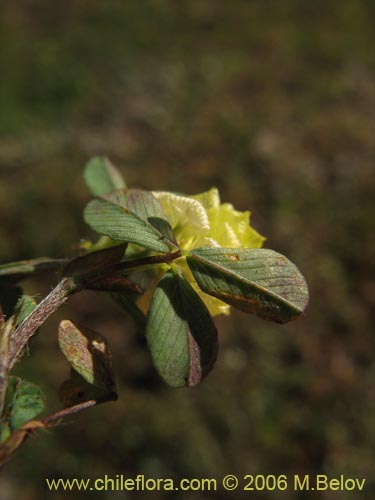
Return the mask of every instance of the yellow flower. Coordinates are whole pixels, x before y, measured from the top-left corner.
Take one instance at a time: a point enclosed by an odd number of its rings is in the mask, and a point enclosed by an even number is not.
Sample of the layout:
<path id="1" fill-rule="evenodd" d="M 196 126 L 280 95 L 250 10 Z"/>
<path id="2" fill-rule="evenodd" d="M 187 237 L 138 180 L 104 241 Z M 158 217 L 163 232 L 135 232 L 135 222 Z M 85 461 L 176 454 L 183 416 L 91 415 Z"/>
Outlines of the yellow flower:
<path id="1" fill-rule="evenodd" d="M 167 192 L 153 192 L 154 196 L 159 200 L 170 223 L 181 250 L 186 251 L 201 247 L 250 248 L 257 248 L 261 247 L 265 239 L 250 226 L 250 211 L 239 212 L 229 203 L 221 204 L 217 187 L 206 192 L 192 196 L 183 196 Z M 181 270 L 186 278 L 201 297 L 212 315 L 224 314 L 228 315 L 230 311 L 230 306 L 219 300 L 205 293 L 198 287 L 188 266 L 185 257 L 181 257 L 174 262 Z"/>
<path id="2" fill-rule="evenodd" d="M 207 212 L 210 228 L 208 236 L 217 242 L 221 247 L 232 248 L 260 248 L 265 240 L 261 235 L 250 226 L 250 211 L 240 212 L 234 209 L 233 205 L 228 203 L 220 204 L 220 198 L 217 188 L 212 188 L 210 191 L 191 197 L 200 202 Z"/>

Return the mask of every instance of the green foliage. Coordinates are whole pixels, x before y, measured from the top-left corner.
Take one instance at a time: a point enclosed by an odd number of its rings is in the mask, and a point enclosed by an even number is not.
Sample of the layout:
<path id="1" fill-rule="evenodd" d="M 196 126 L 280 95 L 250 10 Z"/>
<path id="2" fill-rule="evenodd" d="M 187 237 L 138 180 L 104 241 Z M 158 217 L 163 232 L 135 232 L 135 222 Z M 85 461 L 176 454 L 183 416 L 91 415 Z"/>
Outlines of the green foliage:
<path id="1" fill-rule="evenodd" d="M 248 249 L 238 250 L 223 248 L 204 248 L 193 251 L 187 258 L 190 268 L 200 287 L 203 291 L 220 299 L 244 312 L 255 314 L 263 319 L 283 323 L 293 320 L 303 312 L 308 302 L 308 292 L 307 285 L 303 277 L 294 264 L 280 254 L 271 250 L 261 249 Z"/>
<path id="2" fill-rule="evenodd" d="M 3 383 L 0 387 L 0 401 L 5 401 L 1 434 L 5 443 L 0 458 L 7 459 L 27 437 L 27 428 L 12 437 L 12 433 L 34 418 L 42 409 L 42 394 L 36 386 L 9 376 L 9 372 L 41 324 L 74 293 L 87 289 L 106 292 L 134 317 L 145 332 L 154 366 L 164 382 L 172 387 L 194 387 L 203 381 L 214 367 L 218 350 L 218 335 L 212 315 L 229 312 L 228 304 L 264 319 L 282 324 L 295 319 L 304 311 L 308 301 L 308 292 L 305 280 L 294 264 L 273 250 L 259 249 L 264 240 L 249 224 L 249 212 L 238 212 L 231 204 L 221 204 L 217 188 L 192 197 L 176 196 L 167 192 L 154 193 L 137 189 L 126 189 L 122 175 L 104 158 L 95 158 L 87 164 L 84 174 L 86 185 L 96 198 L 88 203 L 84 211 L 85 222 L 102 236 L 97 243 L 85 242 L 82 254 L 68 261 L 61 259 L 40 259 L 1 266 L 2 275 L 15 281 L 29 274 L 48 269 L 60 270 L 61 280 L 53 291 L 38 304 L 32 297 L 24 295 L 18 300 L 14 315 L 7 320 L 1 315 L 1 349 L 4 353 L 0 373 Z M 110 350 L 107 340 L 98 332 L 64 319 L 59 326 L 58 339 L 61 350 L 71 366 L 70 378 L 62 384 L 59 394 L 65 416 L 90 406 L 117 399 Z M 61 418 L 61 413 L 57 413 L 33 424 L 34 428 L 44 427 L 55 418 Z M 229 248 L 219 246 L 219 242 L 231 244 Z"/>
<path id="3" fill-rule="evenodd" d="M 44 395 L 39 387 L 31 383 L 17 377 L 11 376 L 8 382 L 8 387 L 2 417 L 2 423 L 9 429 L 10 433 L 20 428 L 27 422 L 35 418 L 38 414 L 42 412 L 44 407 Z M 4 439 L 7 432 L 3 430 L 2 434 Z"/>
<path id="4" fill-rule="evenodd" d="M 126 186 L 125 182 L 121 174 L 106 157 L 95 157 L 88 162 L 84 171 L 84 176 L 86 184 L 93 195 L 98 196 L 106 194 L 118 189 L 125 188 Z"/>
<path id="5" fill-rule="evenodd" d="M 85 476 L 95 460 L 99 469 L 115 475 L 120 469 L 134 472 L 197 477 L 240 471 L 250 462 L 252 471 L 278 471 L 293 474 L 301 468 L 311 472 L 373 477 L 373 368 L 373 287 L 370 274 L 374 250 L 373 139 L 373 3 L 368 0 L 255 2 L 247 1 L 164 2 L 144 0 L 58 3 L 42 0 L 38 2 L 2 2 L 1 28 L 0 255 L 1 263 L 39 255 L 70 256 L 74 243 L 86 234 L 79 214 L 84 198 L 78 176 L 87 156 L 105 151 L 123 162 L 129 185 L 194 193 L 216 183 L 224 198 L 244 210 L 253 209 L 252 221 L 267 237 L 266 246 L 285 254 L 302 268 L 313 296 L 306 317 L 282 327 L 236 311 L 219 319 L 220 353 L 212 378 L 193 391 L 170 391 L 155 380 L 142 335 L 136 334 L 130 320 L 102 294 L 86 293 L 63 306 L 60 318 L 89 318 L 93 328 L 105 332 L 115 349 L 114 360 L 120 386 L 121 402 L 81 415 L 79 426 L 69 423 L 31 440 L 12 466 L 0 473 L 0 490 L 12 498 L 42 499 L 46 494 L 42 477 Z M 26 358 L 14 367 L 30 381 L 42 380 L 48 394 L 55 390 L 64 360 L 58 360 L 53 323 L 48 321 Z M 24 282 L 25 293 L 48 292 L 57 276 L 52 272 Z M 12 313 L 9 286 L 0 295 L 7 316 Z M 193 500 L 206 500 L 208 494 L 196 492 Z M 153 493 L 152 500 L 163 500 L 163 492 Z"/>
<path id="6" fill-rule="evenodd" d="M 19 326 L 31 313 L 35 308 L 37 304 L 36 300 L 34 298 L 27 295 L 23 295 L 18 301 L 16 305 L 15 313 L 16 317 L 16 325 Z"/>
<path id="7" fill-rule="evenodd" d="M 147 338 L 154 364 L 163 380 L 168 384 L 174 387 L 191 387 L 200 383 L 211 370 L 216 360 L 217 352 L 217 331 L 212 319 L 206 307 L 198 295 L 183 277 L 168 272 L 160 281 L 154 293 L 147 320 Z"/>
<path id="8" fill-rule="evenodd" d="M 146 248 L 159 252 L 168 252 L 176 245 L 164 235 L 166 225 L 160 217 L 158 211 L 154 210 L 157 203 L 150 193 L 147 197 L 149 202 L 147 206 L 142 203 L 134 203 L 132 198 L 128 204 L 128 196 L 121 192 L 115 196 L 108 199 L 97 199 L 90 202 L 86 207 L 84 213 L 85 221 L 97 232 L 102 235 L 106 235 L 115 240 L 138 244 Z"/>

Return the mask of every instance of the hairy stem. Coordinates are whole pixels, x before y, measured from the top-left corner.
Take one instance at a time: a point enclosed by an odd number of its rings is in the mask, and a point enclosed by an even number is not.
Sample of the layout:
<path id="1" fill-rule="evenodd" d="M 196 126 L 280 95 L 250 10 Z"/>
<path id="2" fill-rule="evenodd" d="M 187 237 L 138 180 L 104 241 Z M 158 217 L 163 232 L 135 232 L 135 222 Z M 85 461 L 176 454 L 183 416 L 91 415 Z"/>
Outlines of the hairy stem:
<path id="1" fill-rule="evenodd" d="M 10 367 L 11 369 L 21 356 L 23 350 L 29 340 L 35 333 L 38 328 L 44 323 L 46 319 L 58 309 L 61 305 L 65 303 L 69 295 L 75 291 L 75 285 L 72 279 L 64 277 L 58 284 L 37 306 L 33 311 L 19 326 L 11 337 L 9 360 Z"/>
<path id="2" fill-rule="evenodd" d="M 98 404 L 96 400 L 89 400 L 64 409 L 60 410 L 45 417 L 41 421 L 45 424 L 50 425 L 52 422 L 57 421 L 79 412 L 88 408 L 96 406 Z"/>
<path id="3" fill-rule="evenodd" d="M 93 279 L 93 276 L 87 277 L 79 281 L 73 279 L 65 276 L 58 284 L 37 306 L 34 310 L 22 323 L 15 331 L 10 341 L 9 360 L 9 366 L 11 369 L 21 356 L 23 350 L 30 339 L 49 316 L 55 312 L 61 305 L 65 303 L 69 295 L 85 288 L 85 282 L 90 283 L 94 282 L 103 278 L 106 274 L 110 275 L 120 271 L 128 271 L 139 270 L 157 264 L 170 262 L 181 256 L 181 251 L 171 253 L 131 260 L 120 263 L 113 267 L 103 270 Z"/>
<path id="4" fill-rule="evenodd" d="M 90 400 L 80 403 L 74 405 L 63 409 L 53 413 L 41 419 L 44 424 L 50 425 L 52 422 L 59 421 L 64 418 L 68 417 L 72 415 L 88 408 L 93 407 L 105 402 L 114 401 L 118 399 L 116 392 L 112 392 L 105 397 L 101 399 Z"/>

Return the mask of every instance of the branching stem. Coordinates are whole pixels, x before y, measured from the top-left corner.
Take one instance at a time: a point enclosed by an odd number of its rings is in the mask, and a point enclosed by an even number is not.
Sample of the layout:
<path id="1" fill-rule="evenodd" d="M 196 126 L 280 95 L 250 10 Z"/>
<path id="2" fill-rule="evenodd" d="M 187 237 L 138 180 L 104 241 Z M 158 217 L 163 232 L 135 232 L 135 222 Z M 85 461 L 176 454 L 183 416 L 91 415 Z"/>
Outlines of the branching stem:
<path id="1" fill-rule="evenodd" d="M 59 307 L 65 303 L 70 295 L 85 288 L 85 281 L 81 281 L 68 277 L 64 277 L 50 293 L 37 306 L 33 311 L 17 328 L 12 336 L 10 343 L 9 356 L 9 368 L 12 368 L 22 355 L 23 350 L 30 339 L 51 314 L 53 314 Z M 105 270 L 105 273 L 112 275 L 121 271 L 127 271 L 140 270 L 144 268 L 158 264 L 171 262 L 181 256 L 181 251 L 166 254 L 153 256 L 121 262 L 115 266 Z M 97 275 L 94 280 L 100 280 L 104 277 L 102 272 Z M 94 278 L 90 275 L 90 283 Z"/>

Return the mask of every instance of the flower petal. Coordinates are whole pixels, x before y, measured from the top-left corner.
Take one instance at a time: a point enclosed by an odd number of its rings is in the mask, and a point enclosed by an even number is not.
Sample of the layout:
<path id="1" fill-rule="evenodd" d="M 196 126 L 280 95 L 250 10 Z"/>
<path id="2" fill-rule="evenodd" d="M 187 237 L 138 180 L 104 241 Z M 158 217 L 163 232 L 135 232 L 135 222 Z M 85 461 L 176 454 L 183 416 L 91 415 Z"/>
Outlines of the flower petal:
<path id="1" fill-rule="evenodd" d="M 218 190 L 215 186 L 208 191 L 200 194 L 197 194 L 190 197 L 200 202 L 206 210 L 212 208 L 216 208 L 220 206 L 220 198 Z"/>
<path id="2" fill-rule="evenodd" d="M 249 223 L 250 215 L 250 211 L 240 212 L 236 210 L 231 204 L 227 203 L 207 210 L 211 228 L 209 236 L 217 241 L 221 246 L 231 248 L 260 248 L 265 238 L 252 228 Z"/>
<path id="3" fill-rule="evenodd" d="M 177 240 L 181 249 L 191 249 L 196 247 L 196 241 L 202 237 L 206 236 L 210 229 L 209 220 L 205 209 L 200 202 L 192 198 L 178 195 L 167 192 L 152 192 L 161 204 L 175 234 Z"/>

